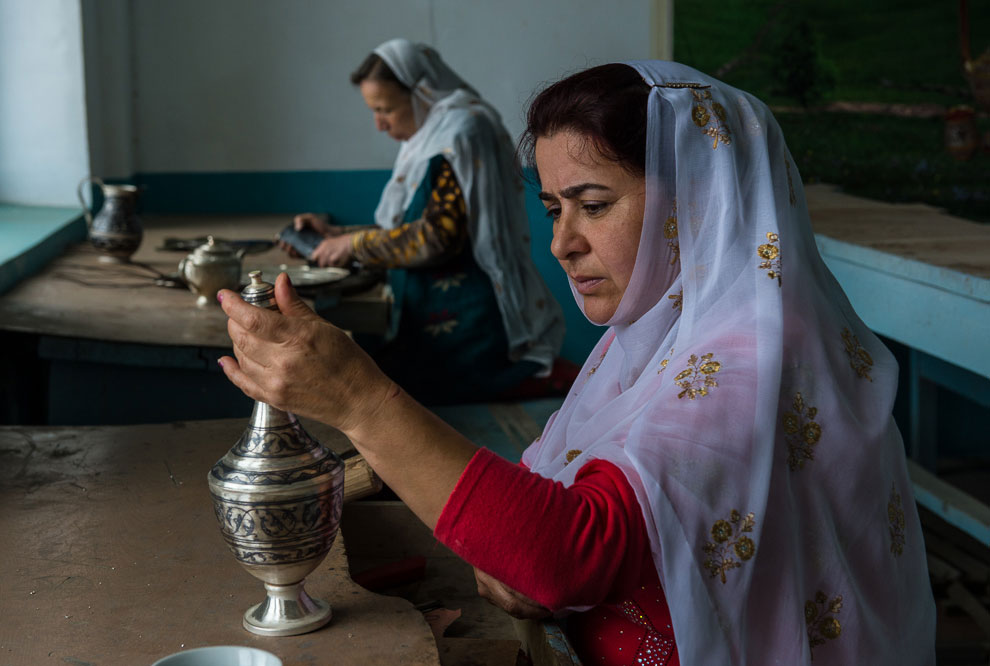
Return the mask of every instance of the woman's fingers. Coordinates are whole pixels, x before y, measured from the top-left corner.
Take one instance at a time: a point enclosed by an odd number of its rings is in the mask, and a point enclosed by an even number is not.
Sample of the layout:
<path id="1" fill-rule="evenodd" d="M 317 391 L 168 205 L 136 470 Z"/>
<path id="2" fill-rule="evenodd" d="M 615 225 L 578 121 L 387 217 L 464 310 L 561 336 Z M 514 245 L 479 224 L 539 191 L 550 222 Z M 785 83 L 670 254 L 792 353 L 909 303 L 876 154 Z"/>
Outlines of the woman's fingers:
<path id="1" fill-rule="evenodd" d="M 391 387 L 391 383 L 364 352 L 342 331 L 317 315 L 296 293 L 285 273 L 275 278 L 275 300 L 279 311 L 264 310 L 246 303 L 234 292 L 226 290 L 220 292 L 222 307 L 228 315 L 228 332 L 233 343 L 236 364 L 227 375 L 249 396 L 285 410 L 339 427 L 362 422 Z"/>
<path id="2" fill-rule="evenodd" d="M 235 322 L 251 335 L 272 342 L 283 342 L 287 335 L 281 315 L 247 303 L 235 292 L 225 289 L 218 292 L 218 298 L 224 311 L 232 322 Z M 228 322 L 228 332 L 230 327 Z"/>
<path id="3" fill-rule="evenodd" d="M 330 226 L 328 220 L 328 216 L 320 215 L 312 213 L 304 213 L 295 216 L 293 222 L 294 228 L 298 231 L 308 227 L 321 234 L 326 234 Z"/>
<path id="4" fill-rule="evenodd" d="M 222 370 L 229 380 L 251 399 L 264 401 L 263 392 L 260 388 L 247 374 L 242 371 L 240 364 L 235 358 L 228 356 L 224 356 L 217 360 Z"/>
<path id="5" fill-rule="evenodd" d="M 343 266 L 350 260 L 352 253 L 351 234 L 345 234 L 343 235 L 326 237 L 317 247 L 312 254 L 311 259 L 317 262 L 321 267 L 330 266 Z"/>
<path id="6" fill-rule="evenodd" d="M 536 619 L 548 616 L 551 612 L 546 608 L 531 599 L 507 586 L 479 569 L 475 568 L 475 573 L 479 596 L 480 595 L 494 605 L 504 610 L 514 617 L 521 619 Z"/>
<path id="7" fill-rule="evenodd" d="M 276 302 L 281 313 L 285 316 L 319 321 L 324 322 L 298 295 L 288 275 L 284 272 L 277 275 L 274 286 Z"/>

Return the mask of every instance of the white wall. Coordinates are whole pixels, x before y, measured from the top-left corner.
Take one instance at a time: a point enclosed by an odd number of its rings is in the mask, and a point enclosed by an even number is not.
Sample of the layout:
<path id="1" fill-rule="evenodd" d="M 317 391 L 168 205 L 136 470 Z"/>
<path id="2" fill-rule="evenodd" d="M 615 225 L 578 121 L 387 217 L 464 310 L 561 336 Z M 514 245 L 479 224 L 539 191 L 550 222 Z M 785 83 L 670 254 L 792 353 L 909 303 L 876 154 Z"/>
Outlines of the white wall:
<path id="1" fill-rule="evenodd" d="M 512 134 L 521 132 L 523 107 L 538 86 L 585 66 L 663 53 L 665 36 L 652 35 L 670 0 L 366 0 L 0 0 L 0 201 L 74 206 L 76 184 L 87 172 L 108 178 L 126 178 L 138 173 L 312 170 L 390 168 L 398 145 L 373 129 L 369 113 L 347 76 L 376 44 L 398 35 L 429 43 L 500 111 Z"/>
<path id="2" fill-rule="evenodd" d="M 83 79 L 81 24 L 78 0 L 0 0 L 0 201 L 39 205 L 76 206 L 76 185 L 88 172 L 88 154 Z"/>
<path id="3" fill-rule="evenodd" d="M 369 113 L 347 76 L 376 44 L 398 35 L 433 44 L 442 56 L 500 110 L 513 135 L 522 130 L 522 106 L 538 85 L 586 66 L 616 60 L 648 57 L 651 52 L 651 10 L 659 0 L 500 0 L 494 3 L 469 0 L 288 0 L 280 2 L 265 0 L 128 0 L 131 6 L 131 41 L 134 90 L 134 172 L 262 171 L 389 168 L 397 150 L 396 143 L 374 131 Z"/>

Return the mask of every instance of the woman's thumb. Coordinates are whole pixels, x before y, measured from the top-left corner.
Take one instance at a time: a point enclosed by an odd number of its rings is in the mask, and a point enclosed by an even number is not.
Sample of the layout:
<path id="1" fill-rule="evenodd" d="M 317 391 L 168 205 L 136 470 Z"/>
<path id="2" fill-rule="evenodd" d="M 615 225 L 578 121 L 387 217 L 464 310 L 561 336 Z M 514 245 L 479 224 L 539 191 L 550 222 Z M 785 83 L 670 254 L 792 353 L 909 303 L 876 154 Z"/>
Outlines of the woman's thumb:
<path id="1" fill-rule="evenodd" d="M 298 295 L 287 274 L 283 272 L 277 276 L 275 283 L 275 299 L 281 313 L 286 316 L 291 317 L 319 317 Z"/>

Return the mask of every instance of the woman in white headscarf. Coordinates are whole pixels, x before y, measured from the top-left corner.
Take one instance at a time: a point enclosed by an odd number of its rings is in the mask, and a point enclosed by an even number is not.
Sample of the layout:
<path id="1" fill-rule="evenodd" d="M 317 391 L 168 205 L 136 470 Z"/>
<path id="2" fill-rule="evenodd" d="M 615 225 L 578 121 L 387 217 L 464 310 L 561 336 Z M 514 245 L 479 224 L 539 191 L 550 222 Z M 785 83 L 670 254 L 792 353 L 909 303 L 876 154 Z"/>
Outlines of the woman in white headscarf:
<path id="1" fill-rule="evenodd" d="M 240 364 L 223 358 L 224 371 L 250 395 L 331 423 L 343 430 L 381 475 L 447 546 L 476 567 L 481 593 L 514 614 L 526 617 L 567 610 L 569 636 L 586 664 L 925 665 L 934 664 L 934 607 L 922 535 L 899 434 L 891 416 L 897 370 L 893 357 L 857 316 L 817 253 L 800 178 L 777 124 L 765 105 L 743 92 L 677 63 L 651 61 L 601 66 L 569 77 L 542 92 L 529 108 L 527 138 L 554 234 L 551 250 L 569 275 L 577 303 L 592 322 L 607 327 L 565 400 L 517 466 L 477 448 L 423 412 L 359 358 L 346 365 L 346 379 L 364 396 L 336 405 L 257 370 L 278 363 L 301 373 L 312 356 L 286 354 L 283 338 L 319 339 L 331 365 L 347 355 L 347 340 L 314 323 L 282 276 L 276 286 L 283 315 L 260 313 L 222 292 Z"/>
<path id="2" fill-rule="evenodd" d="M 326 236 L 309 258 L 321 265 L 344 265 L 355 260 L 367 266 L 393 269 L 391 279 L 397 297 L 398 332 L 389 346 L 373 351 L 380 365 L 408 390 L 427 403 L 489 399 L 503 394 L 531 377 L 549 375 L 564 333 L 562 312 L 533 264 L 530 254 L 528 221 L 513 144 L 497 113 L 428 46 L 396 38 L 377 47 L 351 76 L 374 117 L 376 127 L 402 144 L 375 214 L 375 227 L 357 229 L 331 226 L 324 217 L 312 214 L 296 216 L 296 227 L 310 226 Z"/>

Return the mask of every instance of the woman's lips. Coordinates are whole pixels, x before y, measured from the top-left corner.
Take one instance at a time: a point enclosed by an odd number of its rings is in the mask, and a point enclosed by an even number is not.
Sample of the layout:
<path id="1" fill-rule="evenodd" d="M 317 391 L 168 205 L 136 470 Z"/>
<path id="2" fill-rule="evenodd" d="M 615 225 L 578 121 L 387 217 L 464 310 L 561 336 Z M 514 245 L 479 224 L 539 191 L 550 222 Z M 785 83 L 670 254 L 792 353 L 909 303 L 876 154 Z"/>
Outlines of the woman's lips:
<path id="1" fill-rule="evenodd" d="M 576 277 L 572 277 L 572 279 L 578 292 L 584 295 L 592 293 L 597 286 L 605 280 L 602 278 L 596 278 L 590 277 L 578 276 Z"/>

